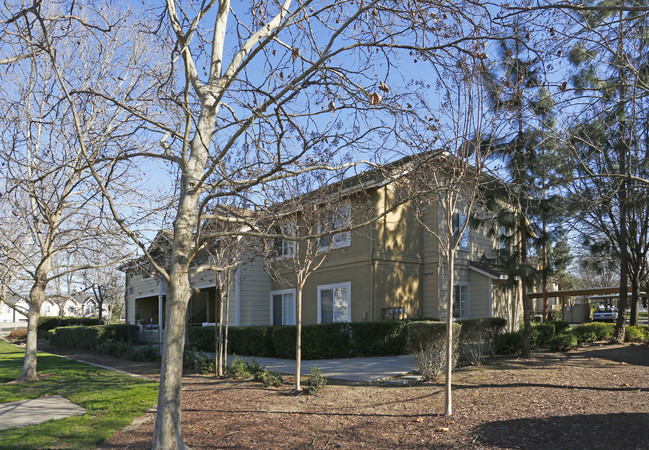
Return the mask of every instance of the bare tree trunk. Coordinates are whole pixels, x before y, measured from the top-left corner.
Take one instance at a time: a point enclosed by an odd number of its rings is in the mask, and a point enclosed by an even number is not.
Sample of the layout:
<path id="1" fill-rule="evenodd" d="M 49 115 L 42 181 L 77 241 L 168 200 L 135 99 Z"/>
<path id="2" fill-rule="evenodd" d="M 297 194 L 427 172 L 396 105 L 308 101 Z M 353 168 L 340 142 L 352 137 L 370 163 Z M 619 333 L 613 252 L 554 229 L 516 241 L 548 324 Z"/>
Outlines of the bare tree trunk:
<path id="1" fill-rule="evenodd" d="M 523 310 L 524 328 L 522 338 L 522 355 L 527 358 L 531 356 L 531 323 L 533 311 L 533 300 L 528 298 L 528 284 L 527 276 L 521 276 L 522 290 Z M 520 247 L 521 259 L 521 263 L 524 271 L 527 260 L 527 234 L 525 218 L 522 214 L 521 217 L 521 242 Z"/>
<path id="2" fill-rule="evenodd" d="M 629 324 L 632 326 L 638 326 L 638 313 L 639 291 L 639 284 L 637 275 L 634 272 L 631 277 L 631 286 L 632 290 L 631 294 L 631 308 L 629 320 Z"/>
<path id="3" fill-rule="evenodd" d="M 301 345 L 302 317 L 302 297 L 304 281 L 298 275 L 296 295 L 296 371 L 295 388 L 297 392 L 301 392 L 301 384 L 300 380 L 301 374 Z"/>
<path id="4" fill-rule="evenodd" d="M 230 295 L 227 294 L 225 304 L 225 325 L 223 337 L 223 366 L 227 366 L 228 344 L 229 313 Z M 231 284 L 231 280 L 229 270 L 228 275 L 226 279 L 227 292 L 230 293 Z"/>
<path id="5" fill-rule="evenodd" d="M 167 299 L 169 316 L 165 327 L 160 384 L 156 419 L 155 423 L 153 449 L 186 449 L 181 432 L 181 410 L 180 406 L 182 385 L 182 365 L 185 336 L 187 306 L 191 293 L 187 271 L 177 266 L 171 272 Z"/>
<path id="6" fill-rule="evenodd" d="M 217 376 L 223 376 L 224 356 L 224 331 L 223 329 L 224 311 L 223 292 L 220 290 L 218 298 L 218 318 L 219 322 L 217 328 Z"/>
<path id="7" fill-rule="evenodd" d="M 545 215 L 543 215 L 542 220 L 542 258 L 543 262 L 542 283 L 543 305 L 543 322 L 547 321 L 548 313 L 548 304 L 547 273 L 547 255 L 546 222 Z"/>
<path id="8" fill-rule="evenodd" d="M 453 340 L 453 318 L 454 284 L 454 265 L 455 249 L 450 245 L 447 254 L 448 279 L 447 282 L 447 316 L 446 324 L 447 328 L 446 333 L 446 369 L 445 392 L 445 409 L 444 414 L 448 416 L 452 415 L 452 380 Z"/>
<path id="9" fill-rule="evenodd" d="M 22 372 L 18 380 L 20 382 L 33 381 L 37 380 L 37 336 L 38 323 L 40 315 L 40 310 L 44 297 L 44 287 L 40 286 L 35 286 L 32 290 L 30 298 L 30 304 L 28 312 L 28 325 L 24 359 Z"/>

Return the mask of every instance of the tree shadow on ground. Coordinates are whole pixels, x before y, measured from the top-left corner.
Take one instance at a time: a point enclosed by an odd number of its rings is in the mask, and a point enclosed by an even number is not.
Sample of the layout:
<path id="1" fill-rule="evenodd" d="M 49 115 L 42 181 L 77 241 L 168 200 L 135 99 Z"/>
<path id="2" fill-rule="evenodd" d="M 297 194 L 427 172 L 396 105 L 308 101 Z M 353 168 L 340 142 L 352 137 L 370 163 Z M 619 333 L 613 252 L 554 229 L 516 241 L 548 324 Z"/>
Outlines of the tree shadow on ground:
<path id="1" fill-rule="evenodd" d="M 556 416 L 544 418 L 523 418 L 519 419 L 488 422 L 473 429 L 474 444 L 509 448 L 564 449 L 587 448 L 591 449 L 610 448 L 647 448 L 647 431 L 649 427 L 649 413 L 620 413 L 611 414 Z"/>
<path id="2" fill-rule="evenodd" d="M 601 344 L 600 348 L 594 349 L 590 348 L 586 350 L 579 350 L 569 353 L 571 357 L 576 358 L 580 357 L 607 360 L 614 362 L 628 364 L 649 366 L 649 349 L 647 345 L 639 344 L 634 344 L 621 346 L 616 344 Z"/>

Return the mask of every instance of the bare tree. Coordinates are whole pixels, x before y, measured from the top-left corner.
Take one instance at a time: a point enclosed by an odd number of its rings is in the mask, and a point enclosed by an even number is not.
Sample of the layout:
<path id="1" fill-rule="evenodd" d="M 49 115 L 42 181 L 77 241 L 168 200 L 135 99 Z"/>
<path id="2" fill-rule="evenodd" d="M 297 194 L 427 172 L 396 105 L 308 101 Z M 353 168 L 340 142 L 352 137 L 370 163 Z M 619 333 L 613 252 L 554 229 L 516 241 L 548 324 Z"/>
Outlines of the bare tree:
<path id="1" fill-rule="evenodd" d="M 200 234 L 198 225 L 205 219 L 250 225 L 246 235 L 261 237 L 265 234 L 238 216 L 209 213 L 209 205 L 234 197 L 243 199 L 244 207 L 259 202 L 257 186 L 284 178 L 296 177 L 313 170 L 335 170 L 349 163 L 356 152 L 379 152 L 394 142 L 395 114 L 409 110 L 391 81 L 400 77 L 398 51 L 404 51 L 402 56 L 415 62 L 426 53 L 432 59 L 465 41 L 474 41 L 475 33 L 467 35 L 465 30 L 482 27 L 474 13 L 488 13 L 486 8 L 471 2 L 427 2 L 384 5 L 376 1 L 305 2 L 259 2 L 244 6 L 214 0 L 198 5 L 168 0 L 156 31 L 162 54 L 169 55 L 170 72 L 156 64 L 139 64 L 141 77 L 157 81 L 148 88 L 134 88 L 125 95 L 100 83 L 95 86 L 66 80 L 53 37 L 40 5 L 20 11 L 21 17 L 34 18 L 47 38 L 39 48 L 51 61 L 68 102 L 76 136 L 85 136 L 82 100 L 89 96 L 108 99 L 131 119 L 136 117 L 146 123 L 144 136 L 160 133 L 160 149 L 147 146 L 123 146 L 107 151 L 116 163 L 110 168 L 99 166 L 92 146 L 82 138 L 77 144 L 122 231 L 136 242 L 148 257 L 146 238 L 126 217 L 111 179 L 112 170 L 135 159 L 164 161 L 155 170 L 167 169 L 173 181 L 167 186 L 175 189 L 173 245 L 167 268 L 150 259 L 169 287 L 167 294 L 169 315 L 166 327 L 160 390 L 153 448 L 184 448 L 180 426 L 181 367 L 185 330 L 185 314 L 191 294 L 190 278 L 203 268 L 191 262 L 209 240 L 233 231 Z M 110 22 L 96 20 L 92 26 L 87 20 L 74 23 L 86 28 L 111 34 Z M 155 92 L 155 102 L 141 101 L 148 92 Z M 436 26 L 419 29 L 417 25 L 433 21 Z M 122 63 L 129 71 L 135 58 Z M 20 51 L 17 57 L 36 53 Z"/>
<path id="2" fill-rule="evenodd" d="M 12 5 L 17 10 L 2 11 L 13 15 L 1 21 L 3 35 L 12 37 L 5 41 L 2 50 L 7 54 L 31 56 L 2 58 L 5 62 L 1 99 L 3 112 L 1 140 L 3 156 L 6 163 L 1 169 L 6 180 L 2 197 L 3 209 L 10 209 L 23 230 L 19 237 L 11 236 L 3 229 L 3 241 L 12 247 L 5 250 L 5 255 L 18 269 L 18 278 L 29 285 L 29 295 L 20 294 L 29 303 L 27 343 L 21 381 L 36 380 L 36 330 L 41 306 L 51 292 L 50 283 L 57 278 L 65 278 L 72 272 L 96 266 L 92 261 L 91 255 L 115 239 L 115 229 L 95 182 L 89 183 L 88 163 L 92 161 L 109 175 L 106 181 L 118 186 L 131 179 L 132 172 L 122 170 L 103 158 L 104 154 L 118 147 L 129 145 L 129 137 L 135 128 L 125 129 L 130 118 L 99 97 L 78 98 L 78 104 L 68 102 L 70 83 L 82 86 L 103 86 L 118 92 L 124 85 L 112 71 L 121 43 L 117 40 L 96 41 L 92 38 L 106 36 L 83 22 L 82 18 L 66 15 L 59 5 L 37 3 L 33 5 Z M 79 119 L 72 127 L 69 119 L 72 115 Z M 74 255 L 74 264 L 68 263 L 70 255 Z"/>
<path id="3" fill-rule="evenodd" d="M 442 103 L 437 108 L 419 118 L 420 122 L 414 122 L 410 135 L 420 145 L 415 148 L 423 151 L 415 157 L 411 176 L 405 182 L 406 188 L 415 191 L 413 202 L 417 209 L 417 217 L 424 230 L 436 241 L 446 278 L 445 313 L 447 326 L 446 345 L 445 415 L 452 415 L 453 324 L 456 308 L 459 312 L 461 307 L 455 293 L 455 280 L 457 249 L 469 247 L 468 234 L 471 217 L 480 210 L 481 193 L 487 184 L 494 181 L 489 175 L 485 164 L 494 148 L 490 138 L 494 133 L 497 122 L 487 111 L 485 88 L 483 81 L 485 63 L 478 53 L 469 56 L 459 57 L 455 66 L 440 69 L 438 88 Z"/>
<path id="4" fill-rule="evenodd" d="M 336 184 L 314 188 L 314 183 L 298 183 L 288 181 L 278 184 L 279 192 L 268 196 L 278 200 L 267 213 L 273 219 L 268 221 L 268 235 L 273 236 L 265 241 L 265 260 L 268 273 L 279 282 L 295 288 L 295 298 L 290 294 L 287 302 L 284 294 L 272 299 L 273 325 L 296 325 L 296 350 L 295 391 L 301 392 L 302 326 L 302 312 L 304 288 L 309 276 L 321 267 L 330 253 L 340 247 L 341 243 L 348 242 L 353 228 L 352 201 L 357 207 L 362 201 L 362 194 L 355 194 L 353 200 L 342 195 L 340 184 Z M 342 320 L 347 321 L 347 316 L 340 318 L 323 318 L 323 322 Z M 357 213 L 356 222 L 362 222 L 361 214 Z M 274 313 L 281 309 L 282 314 Z"/>

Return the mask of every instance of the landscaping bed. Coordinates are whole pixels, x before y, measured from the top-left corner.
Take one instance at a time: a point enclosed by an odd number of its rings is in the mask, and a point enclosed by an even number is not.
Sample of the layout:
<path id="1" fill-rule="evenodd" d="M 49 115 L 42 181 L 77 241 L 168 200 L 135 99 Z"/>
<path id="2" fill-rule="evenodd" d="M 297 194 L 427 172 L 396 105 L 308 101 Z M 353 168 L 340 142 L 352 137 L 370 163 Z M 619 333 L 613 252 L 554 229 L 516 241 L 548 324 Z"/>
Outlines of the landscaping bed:
<path id="1" fill-rule="evenodd" d="M 443 446 L 456 447 L 503 448 L 642 448 L 646 446 L 646 431 L 649 427 L 649 349 L 645 344 L 619 344 L 593 343 L 566 353 L 537 351 L 531 359 L 503 356 L 490 360 L 485 366 L 463 368 L 456 372 L 454 382 L 454 415 L 450 418 L 441 416 L 444 406 L 443 383 L 429 383 L 400 387 L 376 384 L 337 383 L 333 380 L 316 396 L 294 395 L 290 384 L 278 387 L 265 387 L 260 382 L 219 380 L 211 376 L 185 376 L 183 391 L 183 433 L 187 444 L 194 448 L 330 448 L 426 448 Z M 142 424 L 116 434 L 104 443 L 103 448 L 151 448 L 154 413 L 147 413 Z"/>

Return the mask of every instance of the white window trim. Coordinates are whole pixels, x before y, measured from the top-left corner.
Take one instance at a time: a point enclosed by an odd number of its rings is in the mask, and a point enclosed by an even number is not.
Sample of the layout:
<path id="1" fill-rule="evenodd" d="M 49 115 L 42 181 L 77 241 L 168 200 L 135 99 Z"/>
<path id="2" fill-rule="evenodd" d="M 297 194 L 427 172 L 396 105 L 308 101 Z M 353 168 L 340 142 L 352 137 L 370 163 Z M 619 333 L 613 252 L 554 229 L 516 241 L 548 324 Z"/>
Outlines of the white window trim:
<path id="1" fill-rule="evenodd" d="M 323 251 L 347 247 L 351 246 L 351 231 L 347 231 L 335 232 L 334 228 L 328 236 L 331 236 L 331 243 L 328 245 L 321 245 L 322 238 L 319 238 L 318 243 L 318 250 Z M 348 219 L 351 226 L 351 216 L 352 212 L 351 205 L 347 202 L 340 205 L 334 210 L 337 212 L 343 208 L 347 208 Z M 318 224 L 318 233 L 322 233 L 326 230 L 322 229 L 322 224 L 319 219 Z M 337 243 L 336 236 L 343 237 Z M 324 212 L 331 210 L 331 208 L 324 211 Z"/>
<path id="2" fill-rule="evenodd" d="M 270 291 L 270 300 L 269 298 L 270 305 L 270 314 L 269 321 L 270 325 L 275 325 L 273 319 L 273 296 L 278 295 L 293 294 L 294 307 L 293 308 L 293 322 L 296 323 L 296 300 L 297 302 L 296 293 L 296 289 L 284 289 L 282 290 Z"/>
<path id="3" fill-rule="evenodd" d="M 351 282 L 344 282 L 340 283 L 336 283 L 324 285 L 317 285 L 317 323 L 322 323 L 321 298 L 321 294 L 323 290 L 327 290 L 339 288 L 347 288 L 348 296 L 348 311 L 347 318 L 346 322 L 351 322 L 352 306 Z"/>
<path id="4" fill-rule="evenodd" d="M 278 260 L 290 258 L 293 256 L 295 249 L 295 242 L 291 240 L 282 238 L 280 239 L 281 243 L 280 253 L 274 259 Z M 282 224 L 280 228 L 280 233 L 284 235 L 290 234 L 295 236 L 296 227 L 294 222 L 287 222 Z M 287 253 L 284 249 L 288 249 Z"/>
<path id="5" fill-rule="evenodd" d="M 470 284 L 466 282 L 460 282 L 455 284 L 453 288 L 455 292 L 456 286 L 466 287 L 467 295 L 467 303 L 466 308 L 465 315 L 461 315 L 458 317 L 453 317 L 454 320 L 466 319 L 470 318 L 470 298 L 471 300 Z M 457 298 L 454 298 L 453 304 L 456 305 L 458 300 Z M 453 315 L 453 311 L 451 311 L 451 315 Z M 459 313 L 462 313 L 461 309 Z"/>

